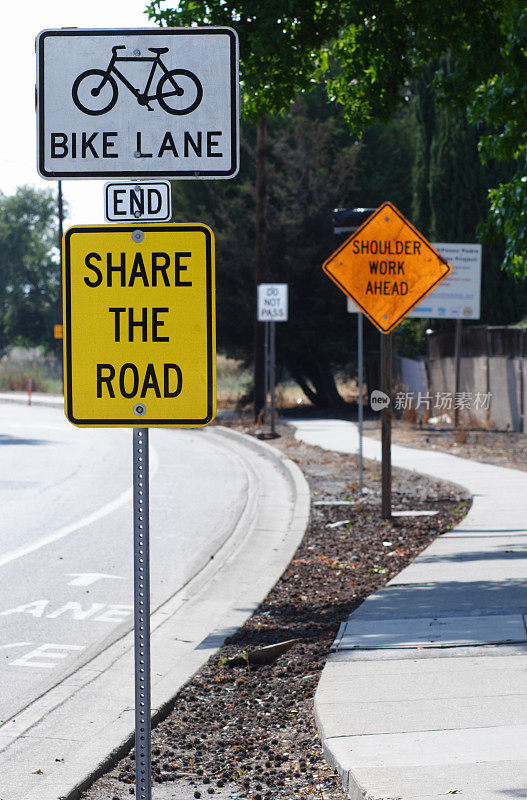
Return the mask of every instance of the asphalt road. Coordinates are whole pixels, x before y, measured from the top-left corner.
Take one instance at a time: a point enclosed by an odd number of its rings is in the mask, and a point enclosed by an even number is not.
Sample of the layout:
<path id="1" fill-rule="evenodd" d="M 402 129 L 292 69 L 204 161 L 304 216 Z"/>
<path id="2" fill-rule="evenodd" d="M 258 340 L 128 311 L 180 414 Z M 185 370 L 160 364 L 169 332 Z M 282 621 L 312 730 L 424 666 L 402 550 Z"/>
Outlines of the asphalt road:
<path id="1" fill-rule="evenodd" d="M 60 409 L 2 403 L 0 407 L 0 719 L 6 721 L 52 685 L 133 626 L 133 541 L 131 481 L 132 431 L 127 429 L 79 429 L 67 422 Z M 241 461 L 202 431 L 151 430 L 150 473 L 151 582 L 152 612 L 174 594 L 213 554 L 231 530 L 246 501 L 249 478 Z"/>

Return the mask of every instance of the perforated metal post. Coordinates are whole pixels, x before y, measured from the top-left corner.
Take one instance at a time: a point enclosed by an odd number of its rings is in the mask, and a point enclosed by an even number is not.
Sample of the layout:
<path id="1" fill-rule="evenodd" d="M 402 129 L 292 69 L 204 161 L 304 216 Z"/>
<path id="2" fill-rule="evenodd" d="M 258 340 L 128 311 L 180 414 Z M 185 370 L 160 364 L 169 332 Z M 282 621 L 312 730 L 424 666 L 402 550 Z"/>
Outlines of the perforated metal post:
<path id="1" fill-rule="evenodd" d="M 264 392 L 265 396 L 264 407 L 264 418 L 266 417 L 267 413 L 269 398 L 268 399 L 269 391 L 269 329 L 270 323 L 267 320 L 263 323 L 265 327 L 264 346 Z"/>
<path id="2" fill-rule="evenodd" d="M 270 390 L 271 418 L 271 435 L 275 437 L 275 383 L 276 361 L 276 344 L 275 321 L 273 320 L 269 322 L 270 328 L 270 378 L 269 376 Z"/>
<path id="3" fill-rule="evenodd" d="M 135 765 L 136 771 L 135 794 L 136 800 L 151 800 L 151 718 L 150 675 L 150 590 L 149 567 L 149 489 L 148 428 L 133 429 L 133 486 L 134 508 L 134 622 L 135 644 Z"/>

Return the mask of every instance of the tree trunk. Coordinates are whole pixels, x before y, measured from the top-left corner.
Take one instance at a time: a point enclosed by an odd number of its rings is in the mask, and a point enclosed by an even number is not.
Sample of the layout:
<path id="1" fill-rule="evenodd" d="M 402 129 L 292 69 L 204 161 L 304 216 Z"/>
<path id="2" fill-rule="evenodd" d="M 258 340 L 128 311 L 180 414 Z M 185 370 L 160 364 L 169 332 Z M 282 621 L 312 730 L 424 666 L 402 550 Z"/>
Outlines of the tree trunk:
<path id="1" fill-rule="evenodd" d="M 312 403 L 319 408 L 340 408 L 346 405 L 338 391 L 332 370 L 327 360 L 312 359 L 290 366 L 289 370 L 293 378 Z"/>
<path id="2" fill-rule="evenodd" d="M 267 145 L 267 124 L 265 118 L 259 121 L 257 128 L 257 150 L 256 154 L 257 166 L 256 193 L 256 206 L 255 281 L 256 287 L 265 280 L 267 269 L 267 175 L 266 171 Z M 265 405 L 264 360 L 265 324 L 257 321 L 256 301 L 255 304 L 254 343 L 254 422 L 258 421 Z"/>

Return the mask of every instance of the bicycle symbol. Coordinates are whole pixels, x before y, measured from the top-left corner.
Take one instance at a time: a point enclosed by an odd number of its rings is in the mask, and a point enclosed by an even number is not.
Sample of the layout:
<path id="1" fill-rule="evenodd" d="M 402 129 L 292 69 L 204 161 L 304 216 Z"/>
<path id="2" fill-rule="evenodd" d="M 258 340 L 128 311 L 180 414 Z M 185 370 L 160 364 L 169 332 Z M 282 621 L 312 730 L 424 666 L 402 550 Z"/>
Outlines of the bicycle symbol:
<path id="1" fill-rule="evenodd" d="M 126 49 L 126 45 L 112 46 L 112 55 L 106 70 L 95 68 L 87 70 L 79 75 L 75 80 L 72 87 L 72 96 L 75 104 L 83 113 L 95 116 L 105 114 L 115 106 L 118 98 L 118 86 L 114 74 L 133 93 L 139 105 L 146 106 L 149 111 L 153 111 L 149 104 L 150 101 L 157 100 L 162 109 L 169 114 L 180 115 L 189 114 L 197 108 L 202 100 L 203 90 L 201 83 L 195 74 L 185 69 L 167 69 L 161 58 L 162 54 L 168 52 L 169 47 L 147 48 L 156 56 L 141 56 L 139 51 L 132 57 L 117 56 L 118 49 Z M 142 92 L 133 86 L 116 66 L 116 62 L 153 62 L 145 87 Z M 154 94 L 149 94 L 157 66 L 163 71 Z"/>

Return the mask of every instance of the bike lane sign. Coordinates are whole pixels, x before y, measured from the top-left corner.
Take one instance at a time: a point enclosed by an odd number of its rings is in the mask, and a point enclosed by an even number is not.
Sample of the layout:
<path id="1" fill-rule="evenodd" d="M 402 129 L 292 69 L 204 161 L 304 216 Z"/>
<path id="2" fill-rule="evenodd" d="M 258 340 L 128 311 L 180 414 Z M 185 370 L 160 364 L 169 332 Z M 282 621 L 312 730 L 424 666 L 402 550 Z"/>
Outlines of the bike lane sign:
<path id="1" fill-rule="evenodd" d="M 43 30 L 37 37 L 37 146 L 39 175 L 47 179 L 158 177 L 188 179 L 234 178 L 239 168 L 239 99 L 237 34 L 231 28 L 208 28 L 84 29 Z"/>

